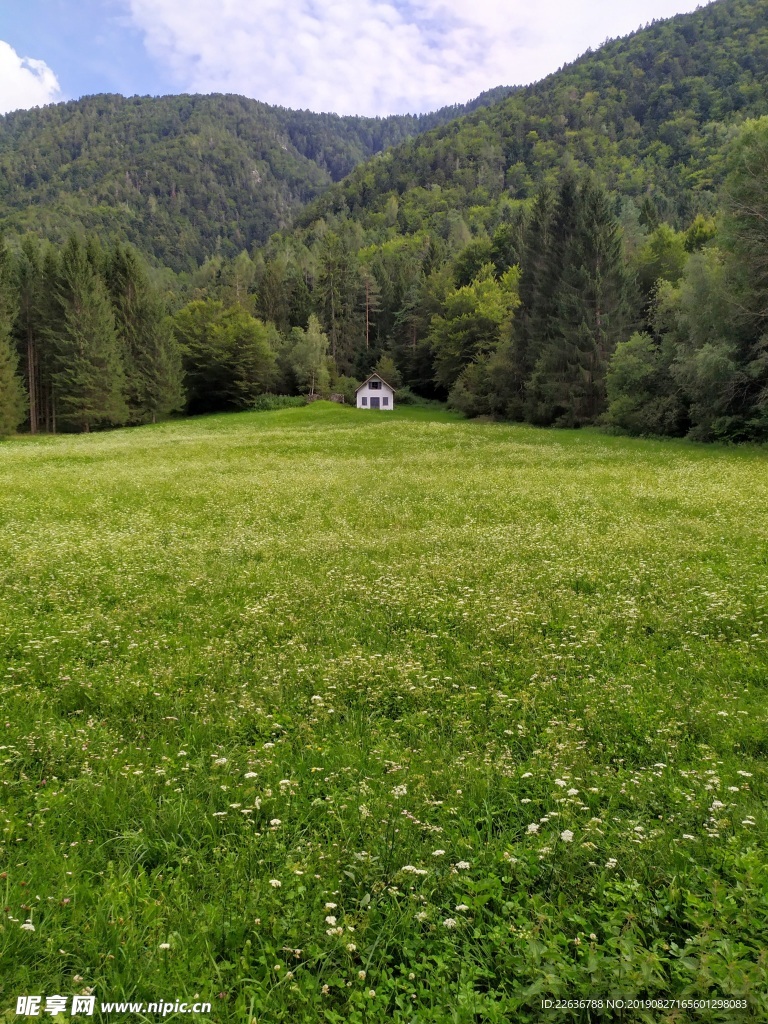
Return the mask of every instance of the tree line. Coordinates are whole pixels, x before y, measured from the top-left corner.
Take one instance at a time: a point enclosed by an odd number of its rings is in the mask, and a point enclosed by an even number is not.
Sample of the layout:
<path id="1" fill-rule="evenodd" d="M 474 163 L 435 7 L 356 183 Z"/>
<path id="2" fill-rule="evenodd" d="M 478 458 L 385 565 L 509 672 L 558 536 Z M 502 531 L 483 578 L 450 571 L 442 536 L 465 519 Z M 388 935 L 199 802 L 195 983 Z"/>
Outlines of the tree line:
<path id="1" fill-rule="evenodd" d="M 60 248 L 28 236 L 13 250 L 3 247 L 0 265 L 0 395 L 6 431 L 25 421 L 31 432 L 149 422 L 175 410 L 195 413 L 248 408 L 263 392 L 328 394 L 333 391 L 348 395 L 375 366 L 407 401 L 411 395 L 443 399 L 469 416 L 488 415 L 558 427 L 600 424 L 628 432 L 713 439 L 762 440 L 766 436 L 768 389 L 768 235 L 768 117 L 747 122 L 728 150 L 728 174 L 715 217 L 696 216 L 680 231 L 664 221 L 652 202 L 635 203 L 612 196 L 592 176 L 565 169 L 554 186 L 545 182 L 530 202 L 510 203 L 485 230 L 389 235 L 378 241 L 350 217 L 320 218 L 301 231 L 274 236 L 266 247 L 229 260 L 216 256 L 189 275 L 151 269 L 124 244 L 103 250 L 96 240 L 72 238 Z"/>
<path id="2" fill-rule="evenodd" d="M 68 430 L 89 431 L 97 427 L 151 422 L 183 405 L 181 356 L 162 299 L 151 286 L 142 260 L 126 245 L 104 252 L 94 238 L 86 241 L 74 236 L 61 248 L 41 243 L 37 237 L 29 234 L 15 251 L 0 245 L 0 428 L 6 433 L 24 423 L 31 434 Z"/>

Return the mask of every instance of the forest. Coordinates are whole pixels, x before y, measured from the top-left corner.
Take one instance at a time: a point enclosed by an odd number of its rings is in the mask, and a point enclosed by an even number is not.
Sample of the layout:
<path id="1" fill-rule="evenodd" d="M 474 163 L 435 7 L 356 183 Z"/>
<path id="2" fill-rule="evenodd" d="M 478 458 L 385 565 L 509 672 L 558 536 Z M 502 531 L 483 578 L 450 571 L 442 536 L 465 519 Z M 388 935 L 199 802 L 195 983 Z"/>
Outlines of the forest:
<path id="1" fill-rule="evenodd" d="M 618 432 L 757 442 L 768 436 L 768 170 L 768 1 L 719 0 L 695 13 L 660 22 L 605 46 L 528 89 L 490 91 L 469 114 L 458 109 L 414 119 L 350 119 L 258 107 L 261 125 L 244 117 L 252 102 L 229 97 L 153 101 L 100 97 L 3 119 L 0 152 L 7 179 L 0 201 L 6 234 L 0 265 L 0 431 L 89 430 L 186 413 L 251 408 L 260 394 L 353 394 L 356 384 L 376 366 L 405 402 L 438 397 L 462 413 L 566 427 L 595 424 Z M 151 164 L 156 144 L 164 146 L 157 174 L 175 179 L 143 190 L 139 162 Z M 142 195 L 150 214 L 128 211 L 125 188 Z"/>
<path id="2" fill-rule="evenodd" d="M 100 95 L 0 117 L 0 229 L 14 237 L 31 230 L 52 241 L 63 242 L 73 230 L 132 243 L 155 262 L 179 271 L 192 269 L 213 253 L 234 257 L 240 251 L 265 242 L 273 232 L 289 224 L 301 207 L 348 174 L 358 163 L 410 137 L 497 101 L 513 90 L 498 87 L 464 105 L 450 106 L 430 114 L 368 118 L 295 111 L 232 95 L 143 97 Z"/>

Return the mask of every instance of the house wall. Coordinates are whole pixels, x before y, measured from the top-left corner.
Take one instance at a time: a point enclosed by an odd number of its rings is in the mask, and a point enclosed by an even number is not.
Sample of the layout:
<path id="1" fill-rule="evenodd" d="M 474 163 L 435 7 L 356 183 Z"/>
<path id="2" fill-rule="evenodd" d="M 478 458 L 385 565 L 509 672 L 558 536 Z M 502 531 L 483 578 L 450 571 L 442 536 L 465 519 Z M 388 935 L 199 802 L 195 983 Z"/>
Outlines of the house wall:
<path id="1" fill-rule="evenodd" d="M 389 386 L 382 382 L 381 389 L 371 389 L 368 381 L 363 387 L 358 390 L 356 402 L 357 408 L 362 408 L 371 409 L 370 402 L 371 397 L 377 397 L 381 399 L 380 409 L 383 411 L 389 411 L 393 409 L 394 405 L 394 392 Z M 384 402 L 385 398 L 389 400 L 385 406 Z M 363 399 L 366 400 L 364 404 Z"/>

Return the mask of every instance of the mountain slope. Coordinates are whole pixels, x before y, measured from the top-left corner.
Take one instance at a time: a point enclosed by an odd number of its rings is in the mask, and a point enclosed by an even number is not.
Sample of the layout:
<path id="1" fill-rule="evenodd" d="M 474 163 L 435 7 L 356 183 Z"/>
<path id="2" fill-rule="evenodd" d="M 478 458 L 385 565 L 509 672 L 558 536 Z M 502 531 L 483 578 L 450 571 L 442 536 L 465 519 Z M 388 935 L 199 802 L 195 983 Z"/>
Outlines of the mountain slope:
<path id="1" fill-rule="evenodd" d="M 356 164 L 394 144 L 510 93 L 503 87 L 484 94 L 465 106 L 451 106 L 428 115 L 381 118 L 346 117 L 277 108 L 238 96 L 124 97 L 106 94 L 35 110 L 16 112 L 0 118 L 0 228 L 12 233 L 35 229 L 56 240 L 76 226 L 131 241 L 158 260 L 182 270 L 216 251 L 232 254 L 266 238 L 289 223 L 294 212 L 352 170 Z"/>
<path id="2" fill-rule="evenodd" d="M 768 112 L 768 0 L 717 0 L 705 8 L 658 23 L 586 55 L 537 84 L 518 91 L 500 103 L 425 134 L 357 168 L 346 181 L 331 190 L 300 217 L 305 224 L 322 215 L 347 214 L 373 230 L 382 224 L 385 207 L 392 210 L 392 196 L 398 200 L 398 229 L 403 233 L 428 225 L 439 230 L 449 211 L 485 208 L 505 197 L 525 199 L 564 166 L 591 169 L 615 194 L 650 199 L 661 217 L 686 221 L 696 211 L 710 209 L 724 170 L 723 152 L 739 123 Z"/>

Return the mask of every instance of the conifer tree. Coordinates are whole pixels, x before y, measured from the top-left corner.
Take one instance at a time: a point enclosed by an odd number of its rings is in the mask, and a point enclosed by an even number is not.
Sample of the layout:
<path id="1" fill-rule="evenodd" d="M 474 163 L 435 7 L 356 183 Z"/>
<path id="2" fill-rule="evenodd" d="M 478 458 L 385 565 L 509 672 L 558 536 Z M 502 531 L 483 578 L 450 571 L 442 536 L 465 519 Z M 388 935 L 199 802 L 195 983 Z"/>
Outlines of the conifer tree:
<path id="1" fill-rule="evenodd" d="M 553 273 L 549 262 L 557 258 L 552 248 L 552 237 L 554 213 L 554 196 L 551 189 L 545 186 L 539 192 L 535 199 L 531 215 L 524 232 L 520 280 L 519 284 L 520 306 L 513 325 L 511 344 L 507 352 L 508 371 L 505 376 L 507 383 L 505 402 L 507 415 L 514 419 L 523 419 L 525 411 L 525 389 L 535 364 L 537 354 L 548 336 L 553 297 L 551 289 Z"/>
<path id="2" fill-rule="evenodd" d="M 331 356 L 339 369 L 351 368 L 357 341 L 363 330 L 358 322 L 358 297 L 360 281 L 355 258 L 347 239 L 329 230 L 323 240 L 319 253 L 316 295 L 318 302 L 318 310 L 328 333 Z"/>
<path id="3" fill-rule="evenodd" d="M 21 379 L 17 371 L 17 357 L 11 333 L 16 311 L 16 295 L 14 286 L 11 256 L 1 236 L 0 238 L 0 436 L 14 432 L 26 417 L 26 403 Z"/>
<path id="4" fill-rule="evenodd" d="M 0 437 L 12 433 L 19 427 L 26 417 L 26 402 L 21 378 L 16 370 L 18 361 L 9 330 L 4 326 L 0 326 Z"/>
<path id="5" fill-rule="evenodd" d="M 26 386 L 29 398 L 29 427 L 31 435 L 39 432 L 43 418 L 43 380 L 50 369 L 50 352 L 47 343 L 45 312 L 46 307 L 43 256 L 39 240 L 33 235 L 27 235 L 23 240 L 15 261 L 15 275 L 18 300 L 18 312 L 16 320 L 16 334 L 25 371 Z"/>
<path id="6" fill-rule="evenodd" d="M 180 351 L 166 318 L 162 302 L 151 287 L 146 272 L 134 250 L 126 246 L 117 246 L 107 262 L 106 275 L 114 311 L 117 331 L 121 342 L 126 381 L 126 394 L 130 422 L 144 423 L 182 408 L 184 403 L 183 372 Z"/>
<path id="7" fill-rule="evenodd" d="M 608 361 L 618 342 L 624 340 L 628 325 L 628 287 L 618 224 L 612 215 L 605 192 L 588 180 L 576 190 L 567 178 L 561 188 L 557 213 L 553 226 L 553 247 L 559 258 L 553 260 L 553 308 L 549 321 L 549 331 L 539 354 L 528 388 L 528 410 L 531 421 L 546 424 L 577 425 L 594 421 L 606 407 L 605 376 Z"/>
<path id="8" fill-rule="evenodd" d="M 62 257 L 57 302 L 56 321 L 52 327 L 56 356 L 56 368 L 53 376 L 58 418 L 67 425 L 87 432 L 96 425 L 105 424 L 117 425 L 127 421 L 129 413 L 124 394 L 126 382 L 114 314 L 106 286 L 94 267 L 91 253 L 74 237 L 66 244 Z"/>
<path id="9" fill-rule="evenodd" d="M 39 390 L 38 413 L 41 429 L 55 434 L 57 429 L 55 375 L 57 368 L 56 326 L 61 315 L 61 305 L 57 296 L 61 281 L 60 269 L 61 261 L 59 253 L 52 245 L 43 250 L 42 269 L 42 290 L 39 307 L 40 355 L 38 370 Z"/>

